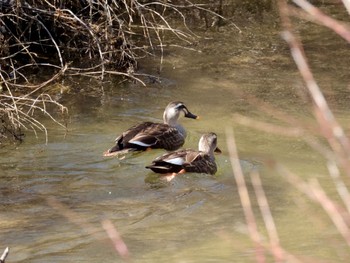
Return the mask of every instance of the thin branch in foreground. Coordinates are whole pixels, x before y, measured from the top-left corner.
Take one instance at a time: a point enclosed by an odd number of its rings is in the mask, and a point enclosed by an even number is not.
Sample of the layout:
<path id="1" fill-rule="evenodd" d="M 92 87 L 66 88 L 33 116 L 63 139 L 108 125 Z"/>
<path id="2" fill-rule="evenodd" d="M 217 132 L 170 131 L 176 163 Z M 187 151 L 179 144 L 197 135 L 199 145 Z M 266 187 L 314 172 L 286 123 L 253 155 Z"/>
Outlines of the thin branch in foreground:
<path id="1" fill-rule="evenodd" d="M 282 111 L 281 108 L 275 107 L 263 100 L 258 98 L 255 96 L 242 91 L 238 89 L 235 92 L 237 96 L 245 99 L 248 103 L 254 107 L 258 107 L 260 112 L 261 111 L 269 115 L 274 119 L 278 120 L 282 123 L 285 123 L 289 125 L 288 127 L 293 127 L 292 131 L 296 132 L 296 129 L 300 129 L 300 133 L 304 135 L 306 131 L 319 135 L 319 128 L 312 124 L 308 121 L 303 121 L 299 120 L 286 112 Z M 239 116 L 236 112 L 233 116 Z"/>
<path id="2" fill-rule="evenodd" d="M 243 172 L 238 158 L 237 149 L 234 138 L 232 130 L 227 129 L 226 133 L 227 143 L 229 151 L 231 164 L 236 181 L 240 197 L 246 220 L 248 226 L 248 230 L 251 240 L 255 243 L 256 247 L 255 254 L 257 262 L 265 262 L 264 249 L 268 250 L 275 256 L 276 262 L 283 262 L 281 261 L 300 263 L 301 261 L 293 255 L 284 249 L 279 245 L 277 230 L 274 226 L 273 221 L 271 218 L 266 219 L 268 217 L 266 210 L 263 203 L 259 204 L 261 209 L 263 209 L 262 213 L 266 221 L 269 226 L 265 226 L 270 229 L 268 229 L 270 237 L 270 244 L 264 243 L 259 232 L 258 233 L 255 217 L 252 209 L 246 184 L 245 183 Z M 256 194 L 257 198 L 261 198 L 261 190 L 261 182 L 257 182 L 253 177 L 253 183 L 255 183 L 255 187 L 259 188 L 259 183 L 260 185 L 260 189 L 258 189 Z"/>
<path id="3" fill-rule="evenodd" d="M 350 177 L 350 164 L 348 160 L 350 159 L 350 141 L 345 135 L 344 131 L 335 118 L 326 101 L 313 75 L 306 59 L 304 51 L 300 42 L 293 33 L 292 24 L 289 17 L 288 6 L 285 1 L 281 0 L 279 2 L 279 7 L 281 16 L 282 24 L 284 31 L 282 35 L 285 40 L 289 45 L 291 52 L 291 54 L 305 83 L 314 104 L 314 114 L 324 136 L 336 154 L 340 163 L 349 177 Z"/>
<path id="4" fill-rule="evenodd" d="M 350 194 L 347 187 L 346 186 L 340 175 L 340 171 L 335 163 L 336 162 L 328 161 L 327 166 L 329 173 L 333 180 L 336 187 L 338 193 L 347 209 L 347 210 L 350 215 Z"/>
<path id="5" fill-rule="evenodd" d="M 60 202 L 55 198 L 49 196 L 46 200 L 48 204 L 71 222 L 75 224 L 80 227 L 90 235 L 94 236 L 95 239 L 100 240 L 102 239 L 100 235 L 97 234 L 101 232 L 101 230 L 89 223 L 86 219 L 67 207 L 67 206 Z M 129 260 L 130 256 L 126 245 L 119 234 L 114 227 L 112 223 L 108 220 L 101 221 L 101 223 L 108 236 L 109 237 L 116 252 L 123 260 Z"/>
<path id="6" fill-rule="evenodd" d="M 259 173 L 256 171 L 252 171 L 251 176 L 252 182 L 257 199 L 259 206 L 269 237 L 271 250 L 276 262 L 284 262 L 285 258 L 282 247 L 281 248 L 278 234 L 275 223 L 273 219 L 269 205 L 262 185 Z"/>
<path id="7" fill-rule="evenodd" d="M 125 243 L 116 229 L 110 220 L 103 220 L 101 223 L 108 236 L 113 244 L 115 249 L 118 253 L 124 260 L 128 260 L 130 259 L 130 255 L 127 247 Z"/>
<path id="8" fill-rule="evenodd" d="M 296 127 L 286 127 L 269 123 L 261 121 L 256 120 L 240 114 L 236 113 L 235 113 L 233 117 L 234 117 L 234 122 L 257 130 L 263 131 L 267 133 L 272 134 L 282 135 L 290 137 L 302 137 L 305 133 L 305 132 L 302 128 Z"/>
<path id="9" fill-rule="evenodd" d="M 346 242 L 349 247 L 350 247 L 350 229 L 346 219 L 340 212 L 335 202 L 329 198 L 316 179 L 315 179 L 310 182 L 310 190 L 312 191 L 315 198 L 323 208 L 331 219 L 341 235 L 342 235 Z"/>
<path id="10" fill-rule="evenodd" d="M 332 30 L 340 36 L 350 43 L 350 31 L 348 26 L 341 22 L 336 20 L 325 14 L 319 9 L 307 1 L 303 0 L 293 0 L 294 3 L 300 7 L 306 12 L 310 15 L 311 15 L 313 19 L 322 25 Z"/>
<path id="11" fill-rule="evenodd" d="M 342 1 L 344 5 L 347 10 L 347 11 L 350 15 L 350 0 L 342 0 Z"/>
<path id="12" fill-rule="evenodd" d="M 273 164 L 273 166 L 277 172 L 278 172 L 287 179 L 287 181 L 311 199 L 322 207 L 333 222 L 338 231 L 344 238 L 348 246 L 350 246 L 350 228 L 348 224 L 350 218 L 349 214 L 344 212 L 344 210 L 331 199 L 329 198 L 316 180 L 310 183 L 306 183 L 299 177 L 290 171 L 280 164 Z"/>
<path id="13" fill-rule="evenodd" d="M 333 161 L 337 159 L 336 158 L 334 152 L 322 143 L 319 139 L 317 135 L 312 136 L 308 133 L 315 133 L 316 131 L 310 127 L 306 127 L 301 124 L 297 125 L 289 126 L 288 127 L 272 124 L 268 122 L 259 121 L 237 113 L 233 115 L 234 122 L 247 127 L 252 128 L 258 131 L 262 131 L 271 134 L 275 134 L 280 136 L 291 137 L 295 137 L 299 138 L 303 140 L 311 147 L 316 151 L 325 157 L 325 159 Z M 279 117 L 277 118 L 283 122 Z M 275 110 L 278 111 L 277 107 Z"/>
<path id="14" fill-rule="evenodd" d="M 9 249 L 7 246 L 0 258 L 0 263 L 5 263 L 5 261 L 9 253 Z"/>
<path id="15" fill-rule="evenodd" d="M 236 182 L 242 206 L 246 220 L 249 233 L 251 238 L 255 244 L 256 248 L 255 249 L 257 262 L 264 262 L 266 261 L 263 248 L 261 244 L 261 238 L 259 232 L 258 234 L 257 226 L 254 214 L 252 208 L 250 199 L 248 191 L 238 157 L 237 149 L 232 129 L 227 129 L 226 132 L 227 144 L 231 163 L 233 172 Z"/>

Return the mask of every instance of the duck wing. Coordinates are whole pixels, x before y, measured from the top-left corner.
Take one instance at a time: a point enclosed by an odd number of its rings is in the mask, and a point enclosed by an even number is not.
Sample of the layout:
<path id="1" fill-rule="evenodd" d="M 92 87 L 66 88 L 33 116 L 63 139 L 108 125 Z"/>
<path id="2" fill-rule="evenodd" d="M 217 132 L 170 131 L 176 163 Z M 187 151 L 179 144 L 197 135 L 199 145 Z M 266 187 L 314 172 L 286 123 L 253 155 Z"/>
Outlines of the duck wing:
<path id="1" fill-rule="evenodd" d="M 116 145 L 108 151 L 112 152 L 130 148 L 137 150 L 144 150 L 148 148 L 163 148 L 167 150 L 174 150 L 178 148 L 183 145 L 184 141 L 184 136 L 174 127 L 168 126 L 170 125 L 159 123 L 145 122 L 134 126 L 125 131 L 121 135 L 116 138 Z"/>
<path id="2" fill-rule="evenodd" d="M 183 166 L 186 172 L 201 173 L 211 174 L 215 174 L 217 170 L 217 165 L 216 167 L 215 159 L 209 156 L 209 155 L 202 152 L 199 152 L 196 156 L 192 161 L 192 162 L 185 163 Z"/>
<path id="3" fill-rule="evenodd" d="M 152 123 L 141 130 L 130 139 L 128 143 L 136 145 L 140 147 L 149 148 L 163 148 L 167 150 L 176 150 L 184 144 L 184 137 L 177 129 L 166 124 L 156 123 Z"/>
<path id="4" fill-rule="evenodd" d="M 132 127 L 125 131 L 119 136 L 115 139 L 116 143 L 116 147 L 115 145 L 116 150 L 120 150 L 128 148 L 134 148 L 138 150 L 141 150 L 149 147 L 155 143 L 155 140 L 150 136 L 145 136 L 151 132 L 149 131 L 155 130 L 157 126 L 159 128 L 162 124 L 155 123 L 149 122 L 145 122 L 140 124 L 139 124 Z"/>
<path id="5" fill-rule="evenodd" d="M 184 169 L 186 172 L 199 173 L 216 174 L 217 168 L 214 158 L 203 152 L 197 151 L 191 149 L 187 149 L 165 154 L 161 156 L 154 160 L 151 166 L 147 167 L 158 173 L 177 173 Z"/>
<path id="6" fill-rule="evenodd" d="M 182 149 L 184 150 L 179 150 L 177 151 L 164 154 L 163 155 L 158 157 L 153 161 L 151 165 L 145 167 L 157 173 L 165 174 L 168 173 L 177 173 L 179 172 L 187 166 L 194 160 L 197 158 L 200 153 L 197 151 L 190 149 Z"/>
<path id="7" fill-rule="evenodd" d="M 130 141 L 144 131 L 151 127 L 155 125 L 155 123 L 150 122 L 146 122 L 133 126 L 125 131 L 119 136 L 115 139 L 115 146 L 114 146 L 105 152 L 104 151 L 104 156 L 112 156 L 121 154 L 125 154 L 131 151 L 141 150 L 145 150 L 147 147 L 141 145 L 130 143 Z"/>
<path id="8" fill-rule="evenodd" d="M 168 124 L 148 122 L 145 122 L 134 126 L 125 131 L 119 136 L 116 139 L 116 145 L 103 154 L 106 156 L 111 156 L 117 154 L 140 150 L 145 150 L 149 148 L 163 148 L 167 150 L 176 150 L 184 144 L 185 138 L 183 134 L 176 128 L 168 125 Z"/>

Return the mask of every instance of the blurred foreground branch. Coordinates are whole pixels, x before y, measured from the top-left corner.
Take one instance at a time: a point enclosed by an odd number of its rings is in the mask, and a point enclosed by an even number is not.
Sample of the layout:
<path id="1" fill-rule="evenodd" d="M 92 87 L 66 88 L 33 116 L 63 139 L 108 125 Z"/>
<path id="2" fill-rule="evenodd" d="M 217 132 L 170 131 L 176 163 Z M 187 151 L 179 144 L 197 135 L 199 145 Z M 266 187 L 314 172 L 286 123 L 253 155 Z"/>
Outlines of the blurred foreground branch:
<path id="1" fill-rule="evenodd" d="M 331 219 L 336 227 L 347 243 L 350 248 L 350 213 L 346 213 L 344 209 L 334 201 L 330 198 L 329 198 L 316 179 L 313 180 L 309 183 L 305 182 L 299 177 L 280 164 L 274 164 L 271 166 L 287 179 L 290 184 L 291 184 L 303 193 L 322 207 Z"/>
<path id="2" fill-rule="evenodd" d="M 249 195 L 241 167 L 239 162 L 237 149 L 232 129 L 228 129 L 226 132 L 227 143 L 230 156 L 230 159 L 233 171 L 234 177 L 235 178 L 242 206 L 246 220 L 249 234 L 256 247 L 256 258 L 257 262 L 265 262 L 265 257 L 263 248 L 261 244 L 261 237 L 257 230 L 257 226 L 254 214 L 252 209 Z"/>
<path id="3" fill-rule="evenodd" d="M 266 262 L 266 259 L 264 251 L 268 249 L 275 258 L 275 262 L 293 262 L 297 263 L 300 262 L 296 257 L 284 249 L 280 244 L 278 234 L 262 185 L 259 174 L 255 171 L 252 172 L 251 176 L 256 196 L 258 200 L 259 207 L 261 212 L 270 241 L 268 245 L 264 243 L 264 239 L 258 230 L 256 221 L 250 199 L 248 190 L 238 156 L 236 144 L 233 133 L 231 129 L 227 129 L 226 133 L 227 145 L 230 157 L 230 161 L 232 166 L 234 178 L 235 178 L 242 206 L 247 224 L 249 235 L 255 246 L 255 257 L 257 262 Z"/>
<path id="4" fill-rule="evenodd" d="M 282 25 L 284 29 L 282 36 L 289 45 L 291 52 L 293 58 L 306 85 L 314 105 L 314 115 L 319 124 L 322 133 L 336 154 L 338 161 L 342 166 L 349 177 L 350 177 L 350 142 L 343 130 L 335 118 L 326 101 L 313 75 L 309 66 L 301 43 L 293 32 L 293 27 L 289 15 L 289 8 L 286 2 L 282 0 L 280 0 L 279 3 Z M 307 10 L 314 9 L 309 3 L 305 4 L 303 0 L 295 1 Z M 330 26 L 335 32 L 337 30 L 337 26 L 340 26 L 338 22 L 334 21 Z M 316 12 L 310 12 L 313 16 L 318 17 L 320 13 Z M 350 31 L 347 32 L 350 37 Z"/>
<path id="5" fill-rule="evenodd" d="M 5 261 L 9 253 L 9 249 L 7 246 L 0 258 L 0 263 L 5 263 Z"/>
<path id="6" fill-rule="evenodd" d="M 98 240 L 105 240 L 105 238 L 102 238 L 99 234 L 102 230 L 94 226 L 81 216 L 56 199 L 52 197 L 46 199 L 48 204 L 71 222 L 75 224 L 80 227 L 89 234 Z M 130 254 L 127 247 L 122 238 L 114 226 L 111 221 L 106 219 L 101 222 L 102 226 L 110 240 L 116 253 L 125 261 L 130 261 Z"/>
<path id="7" fill-rule="evenodd" d="M 303 80 L 312 103 L 313 114 L 319 128 L 316 128 L 297 120 L 292 116 L 256 99 L 248 96 L 248 101 L 283 123 L 287 123 L 290 127 L 257 121 L 235 113 L 235 122 L 262 131 L 290 137 L 300 137 L 324 157 L 327 164 L 329 175 L 332 179 L 338 194 L 342 203 L 339 203 L 324 190 L 316 178 L 305 181 L 282 165 L 270 160 L 264 162 L 280 174 L 293 186 L 322 208 L 346 243 L 350 248 L 350 193 L 347 183 L 350 176 L 350 142 L 343 129 L 333 114 L 310 68 L 301 42 L 294 32 L 291 16 L 296 16 L 302 19 L 309 19 L 329 28 L 350 43 L 350 31 L 347 25 L 330 17 L 305 0 L 292 0 L 300 9 L 288 4 L 286 0 L 279 0 L 278 3 L 283 30 L 282 36 L 288 44 L 295 63 Z M 287 253 L 281 246 L 277 230 L 262 185 L 259 173 L 252 172 L 251 179 L 270 242 L 269 246 L 263 245 L 261 235 L 257 232 L 256 221 L 251 206 L 247 189 L 239 162 L 234 138 L 232 132 L 227 131 L 227 142 L 232 166 L 246 219 L 251 240 L 255 243 L 261 242 L 262 247 L 269 248 L 277 263 L 290 259 L 297 262 L 296 258 Z M 323 138 L 328 143 L 329 147 L 322 145 Z M 349 7 L 349 1 L 343 0 L 344 6 Z M 341 177 L 342 173 L 347 175 L 345 180 Z M 261 257 L 257 257 L 257 262 L 261 262 Z"/>

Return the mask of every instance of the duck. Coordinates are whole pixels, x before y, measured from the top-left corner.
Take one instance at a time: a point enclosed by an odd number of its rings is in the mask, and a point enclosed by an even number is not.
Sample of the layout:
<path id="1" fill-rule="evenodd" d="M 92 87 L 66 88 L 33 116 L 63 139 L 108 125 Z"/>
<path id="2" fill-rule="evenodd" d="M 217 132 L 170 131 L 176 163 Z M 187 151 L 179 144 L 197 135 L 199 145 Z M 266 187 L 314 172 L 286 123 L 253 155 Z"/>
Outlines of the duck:
<path id="1" fill-rule="evenodd" d="M 215 161 L 214 152 L 222 153 L 221 151 L 217 146 L 217 135 L 212 132 L 208 132 L 210 133 L 203 134 L 200 139 L 198 145 L 198 150 L 190 149 L 183 149 L 167 153 L 160 156 L 153 160 L 152 164 L 150 164 L 144 168 L 150 169 L 154 172 L 167 176 L 169 176 L 167 180 L 169 181 L 175 177 L 178 174 L 189 172 L 190 173 L 204 173 L 214 175 L 217 171 L 217 166 Z"/>
<path id="2" fill-rule="evenodd" d="M 185 118 L 197 119 L 198 116 L 190 112 L 184 103 L 180 101 L 173 101 L 167 105 L 163 114 L 163 123 L 145 122 L 136 125 L 123 132 L 122 134 L 115 139 L 116 145 L 104 152 L 103 156 L 111 156 L 128 153 L 134 151 L 145 151 L 149 149 L 164 149 L 168 151 L 173 151 L 179 149 L 184 144 L 186 136 L 186 130 L 177 122 L 182 112 Z"/>

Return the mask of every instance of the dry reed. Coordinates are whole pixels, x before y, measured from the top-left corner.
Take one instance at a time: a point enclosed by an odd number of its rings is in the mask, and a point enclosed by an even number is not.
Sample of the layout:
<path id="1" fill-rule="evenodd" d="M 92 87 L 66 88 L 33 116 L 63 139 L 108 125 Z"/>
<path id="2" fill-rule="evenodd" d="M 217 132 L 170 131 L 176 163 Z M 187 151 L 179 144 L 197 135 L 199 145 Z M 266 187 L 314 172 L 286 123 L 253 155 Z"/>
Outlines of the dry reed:
<path id="1" fill-rule="evenodd" d="M 9 253 L 9 249 L 7 246 L 0 258 L 0 263 L 5 263 L 5 261 Z"/>
<path id="2" fill-rule="evenodd" d="M 341 173 L 350 176 L 350 143 L 341 126 L 333 114 L 310 68 L 301 43 L 294 31 L 291 16 L 309 20 L 329 28 L 350 43 L 350 30 L 347 25 L 325 14 L 309 2 L 302 0 L 293 0 L 299 9 L 283 0 L 279 0 L 278 4 L 283 31 L 282 36 L 289 46 L 291 54 L 303 80 L 312 103 L 314 117 L 319 127 L 314 127 L 309 124 L 306 124 L 260 100 L 251 96 L 246 96 L 248 101 L 256 106 L 261 110 L 270 114 L 272 113 L 275 118 L 289 126 L 284 126 L 258 121 L 238 114 L 234 115 L 235 122 L 262 131 L 292 137 L 300 137 L 325 158 L 330 176 L 334 182 L 335 187 L 342 202 L 342 205 L 329 196 L 316 179 L 306 182 L 281 164 L 269 160 L 266 164 L 278 172 L 293 186 L 322 208 L 329 217 L 347 245 L 350 246 L 350 194 L 346 181 L 342 179 Z M 274 257 L 276 262 L 300 262 L 296 257 L 288 253 L 282 246 L 279 239 L 277 229 L 264 192 L 259 174 L 255 170 L 251 175 L 252 182 L 262 216 L 270 242 L 269 246 L 261 244 L 264 249 L 268 249 Z M 237 182 L 238 192 L 240 193 L 242 206 L 245 212 L 248 229 L 256 229 L 256 225 L 250 204 L 245 201 L 249 195 L 246 186 L 242 182 L 242 172 L 239 164 L 236 147 L 232 133 L 227 131 L 227 142 L 233 168 L 233 172 Z M 259 243 L 261 239 L 261 234 L 249 231 L 251 239 L 254 243 Z M 328 142 L 328 146 L 324 146 L 317 137 L 321 136 Z M 349 1 L 343 0 L 344 6 L 349 11 Z M 261 257 L 257 257 L 257 262 L 261 262 Z M 256 252 L 261 254 L 260 247 Z M 244 191 L 244 196 L 241 195 L 240 191 Z"/>
<path id="3" fill-rule="evenodd" d="M 47 128 L 32 114 L 36 111 L 41 111 L 61 126 L 65 126 L 52 116 L 44 105 L 50 103 L 66 112 L 66 108 L 46 94 L 42 92 L 42 88 L 65 76 L 83 76 L 102 80 L 107 76 L 115 76 L 126 77 L 139 82 L 142 86 L 146 85 L 142 79 L 143 75 L 136 73 L 138 59 L 150 55 L 160 57 L 160 65 L 162 64 L 164 51 L 168 44 L 165 39 L 170 35 L 175 36 L 179 41 L 178 47 L 193 49 L 190 45 L 197 36 L 190 30 L 187 22 L 188 10 L 198 10 L 223 19 L 223 17 L 210 10 L 208 5 L 198 5 L 186 0 L 170 1 L 151 1 L 127 0 L 95 1 L 85 0 L 61 1 L 33 0 L 22 1 L 6 0 L 0 2 L 0 117 L 2 123 L 0 127 L 0 143 L 4 138 L 22 140 L 22 130 L 31 129 L 35 132 L 40 131 L 45 132 L 47 142 Z M 34 85 L 30 80 L 33 74 L 42 74 L 49 79 Z"/>
<path id="4" fill-rule="evenodd" d="M 47 198 L 47 203 L 53 208 L 61 215 L 71 222 L 75 224 L 79 227 L 97 240 L 102 241 L 106 241 L 106 236 L 101 234 L 101 228 L 95 226 L 90 223 L 82 216 L 75 212 L 64 204 L 52 197 Z M 126 244 L 125 243 L 117 230 L 111 221 L 107 219 L 101 221 L 101 225 L 110 241 L 115 251 L 122 259 L 122 260 L 126 262 L 130 260 L 130 254 Z"/>

